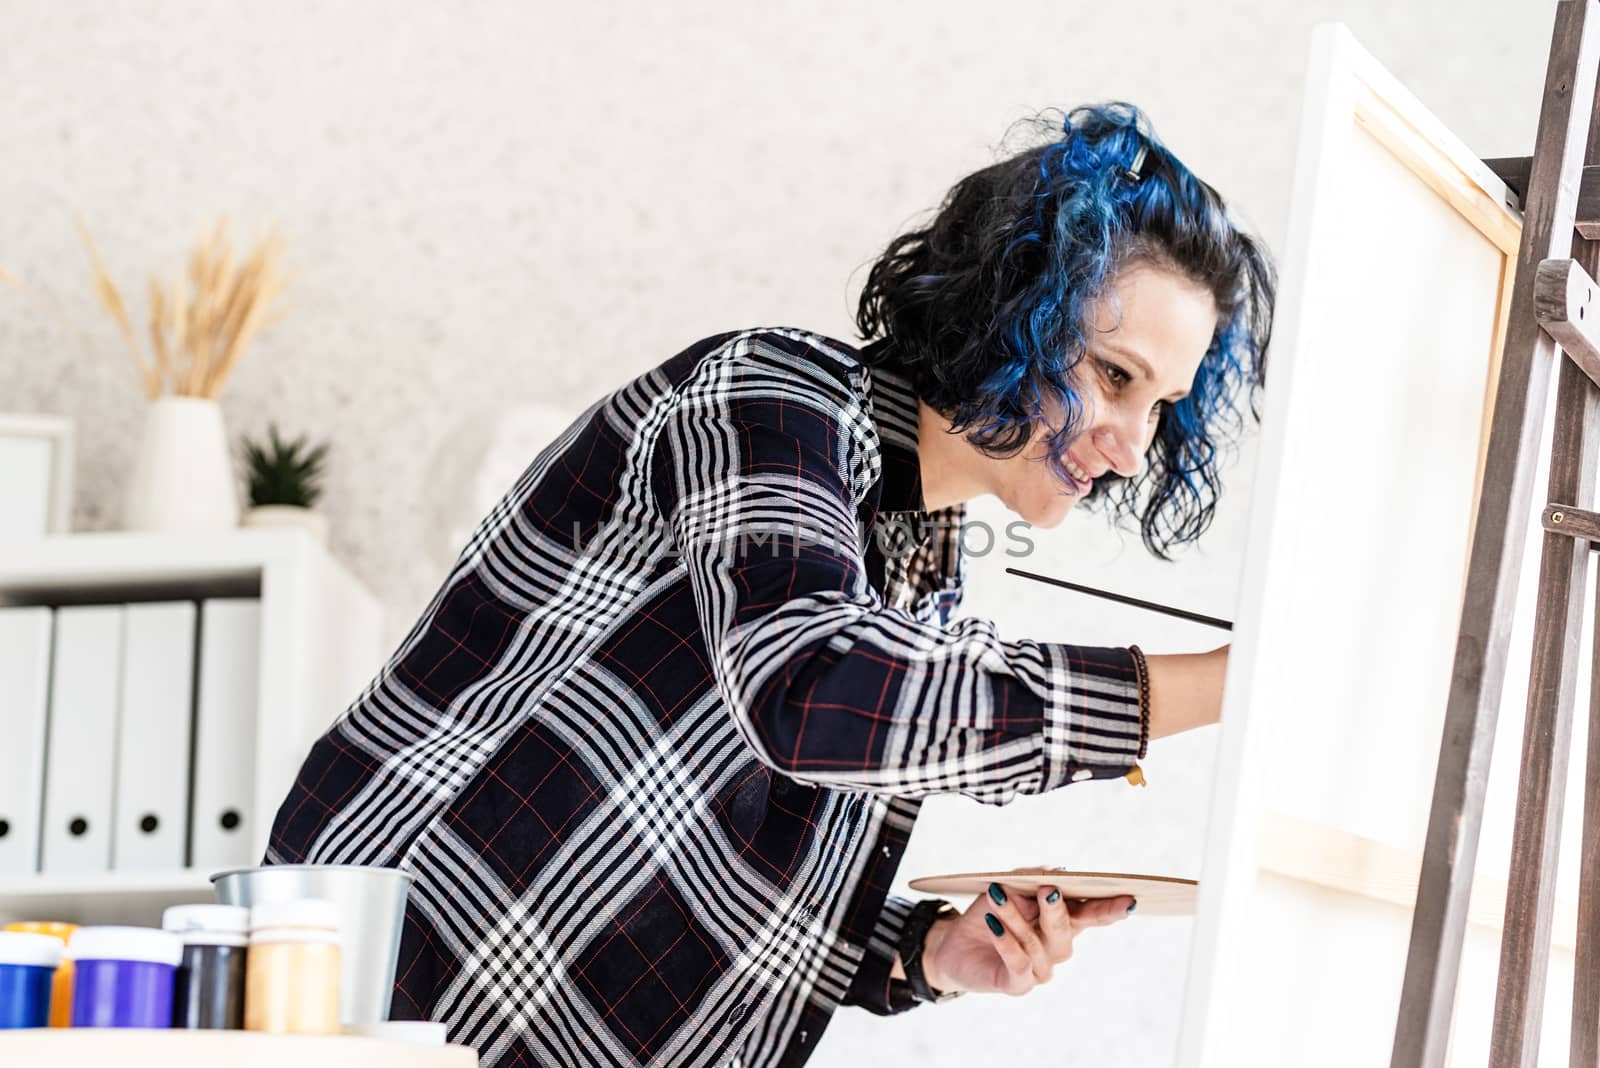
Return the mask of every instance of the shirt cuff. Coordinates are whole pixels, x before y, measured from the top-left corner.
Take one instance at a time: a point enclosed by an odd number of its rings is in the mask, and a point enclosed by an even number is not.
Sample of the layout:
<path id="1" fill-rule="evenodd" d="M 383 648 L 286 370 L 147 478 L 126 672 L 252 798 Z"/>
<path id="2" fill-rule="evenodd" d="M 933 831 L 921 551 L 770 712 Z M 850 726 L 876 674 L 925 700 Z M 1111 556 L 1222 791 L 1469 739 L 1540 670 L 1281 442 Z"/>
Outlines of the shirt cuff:
<path id="1" fill-rule="evenodd" d="M 1122 777 L 1138 763 L 1141 740 L 1141 701 L 1138 671 L 1133 654 L 1128 649 L 1055 644 L 1044 644 L 1050 676 L 1044 719 L 1045 761 L 1045 790 L 1082 780 Z"/>
<path id="2" fill-rule="evenodd" d="M 901 934 L 914 902 L 890 895 L 885 901 L 843 1004 L 859 1006 L 876 1015 L 894 1015 L 922 1005 L 913 995 L 908 982 L 891 978 L 892 965 L 897 956 Z"/>

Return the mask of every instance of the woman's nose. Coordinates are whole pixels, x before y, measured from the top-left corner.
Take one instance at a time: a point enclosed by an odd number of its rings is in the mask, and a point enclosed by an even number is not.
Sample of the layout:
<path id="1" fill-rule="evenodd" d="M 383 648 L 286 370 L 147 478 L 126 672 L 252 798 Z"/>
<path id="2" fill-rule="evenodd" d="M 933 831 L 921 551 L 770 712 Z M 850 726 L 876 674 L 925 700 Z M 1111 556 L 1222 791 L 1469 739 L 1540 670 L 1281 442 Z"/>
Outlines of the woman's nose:
<path id="1" fill-rule="evenodd" d="M 1119 422 L 1115 424 L 1105 424 L 1096 429 L 1093 440 L 1097 449 L 1106 457 L 1112 468 L 1118 475 L 1128 478 L 1136 477 L 1142 469 L 1143 450 L 1137 437 Z"/>

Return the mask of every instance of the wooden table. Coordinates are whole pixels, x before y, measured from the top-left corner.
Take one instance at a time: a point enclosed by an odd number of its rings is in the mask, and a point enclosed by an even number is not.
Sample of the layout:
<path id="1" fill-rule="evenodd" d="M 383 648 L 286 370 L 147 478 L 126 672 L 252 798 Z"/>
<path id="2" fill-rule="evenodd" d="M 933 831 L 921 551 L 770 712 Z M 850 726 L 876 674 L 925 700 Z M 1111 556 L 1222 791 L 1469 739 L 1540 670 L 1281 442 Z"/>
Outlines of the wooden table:
<path id="1" fill-rule="evenodd" d="M 238 1031 L 157 1030 L 101 1028 L 0 1031 L 0 1065 L 37 1065 L 52 1068 L 169 1068 L 325 1068 L 477 1068 L 477 1053 L 464 1046 L 432 1046 L 351 1036 L 272 1035 Z"/>

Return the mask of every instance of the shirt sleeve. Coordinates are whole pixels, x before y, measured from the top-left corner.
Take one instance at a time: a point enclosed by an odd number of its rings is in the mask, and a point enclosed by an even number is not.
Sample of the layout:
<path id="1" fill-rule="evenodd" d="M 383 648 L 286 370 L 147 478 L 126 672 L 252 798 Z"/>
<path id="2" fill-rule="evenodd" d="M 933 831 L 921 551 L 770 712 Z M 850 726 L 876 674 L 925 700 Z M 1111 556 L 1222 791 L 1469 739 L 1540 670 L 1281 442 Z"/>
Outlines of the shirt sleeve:
<path id="1" fill-rule="evenodd" d="M 956 792 L 997 804 L 1083 779 L 1121 776 L 1135 764 L 1139 741 L 1138 685 L 1129 650 L 1000 639 L 992 622 L 969 618 L 942 625 L 886 605 L 868 581 L 863 551 L 880 464 L 877 438 L 860 379 L 862 368 L 796 352 L 792 338 L 768 342 L 759 334 L 743 335 L 707 356 L 678 388 L 652 446 L 651 490 L 689 580 L 714 678 L 738 729 L 764 764 L 797 780 L 832 788 L 909 796 Z"/>
<path id="2" fill-rule="evenodd" d="M 891 1015 L 903 1012 L 923 1004 L 913 996 L 909 982 L 891 978 L 893 962 L 897 956 L 901 934 L 914 902 L 891 895 L 886 900 L 872 934 L 866 944 L 864 955 L 841 1004 L 859 1006 L 876 1015 Z"/>

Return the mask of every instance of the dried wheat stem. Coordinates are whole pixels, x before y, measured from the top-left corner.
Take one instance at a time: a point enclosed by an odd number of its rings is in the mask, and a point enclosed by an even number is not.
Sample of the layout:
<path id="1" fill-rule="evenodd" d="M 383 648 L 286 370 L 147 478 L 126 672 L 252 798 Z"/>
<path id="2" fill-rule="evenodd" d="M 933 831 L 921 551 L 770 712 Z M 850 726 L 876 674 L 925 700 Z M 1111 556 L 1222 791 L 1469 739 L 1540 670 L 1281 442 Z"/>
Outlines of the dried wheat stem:
<path id="1" fill-rule="evenodd" d="M 170 372 L 170 352 L 165 331 L 167 320 L 165 297 L 159 280 L 152 275 L 149 284 L 149 300 L 150 306 L 149 329 L 155 360 L 156 370 L 159 386 L 163 389 Z"/>
<path id="2" fill-rule="evenodd" d="M 215 397 L 250 342 L 264 325 L 269 311 L 286 286 L 286 279 L 277 266 L 282 250 L 280 237 L 273 233 L 259 240 L 239 274 L 239 279 L 222 319 L 221 337 L 224 347 L 220 361 L 207 383 L 205 395 Z"/>
<path id="3" fill-rule="evenodd" d="M 160 384 L 156 372 L 145 360 L 120 293 L 112 280 L 84 219 L 80 214 L 77 218 L 78 228 L 90 257 L 95 276 L 95 286 L 98 297 L 112 316 L 133 354 L 137 370 L 145 386 L 147 397 L 153 400 L 159 395 Z"/>
<path id="4" fill-rule="evenodd" d="M 196 395 L 204 372 L 211 329 L 211 308 L 213 297 L 210 284 L 211 272 L 209 261 L 209 238 L 203 229 L 191 254 L 189 268 L 194 297 L 190 310 L 187 330 L 189 362 L 179 391 L 186 395 Z"/>

